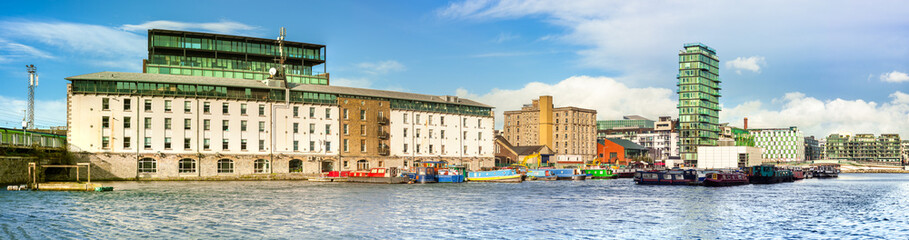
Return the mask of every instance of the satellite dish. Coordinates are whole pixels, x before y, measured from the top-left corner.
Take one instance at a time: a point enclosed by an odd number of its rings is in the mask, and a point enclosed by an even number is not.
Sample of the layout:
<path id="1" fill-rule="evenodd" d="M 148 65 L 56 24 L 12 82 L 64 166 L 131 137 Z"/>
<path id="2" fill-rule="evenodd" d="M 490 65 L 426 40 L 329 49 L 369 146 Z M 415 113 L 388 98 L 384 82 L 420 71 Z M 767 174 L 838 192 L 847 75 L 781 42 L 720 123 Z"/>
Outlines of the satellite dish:
<path id="1" fill-rule="evenodd" d="M 269 73 L 271 76 L 275 76 L 277 73 L 277 69 L 273 67 L 269 69 Z"/>

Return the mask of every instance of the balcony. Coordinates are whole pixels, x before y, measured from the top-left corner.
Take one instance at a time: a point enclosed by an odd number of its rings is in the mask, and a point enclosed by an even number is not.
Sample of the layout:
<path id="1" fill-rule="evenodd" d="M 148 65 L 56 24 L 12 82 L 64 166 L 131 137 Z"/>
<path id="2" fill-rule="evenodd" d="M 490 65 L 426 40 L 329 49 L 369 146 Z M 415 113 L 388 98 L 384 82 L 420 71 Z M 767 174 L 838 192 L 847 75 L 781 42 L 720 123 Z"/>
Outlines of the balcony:
<path id="1" fill-rule="evenodd" d="M 388 139 L 389 135 L 389 133 L 384 131 L 379 130 L 378 136 L 379 138 L 385 140 L 383 139 Z"/>
<path id="2" fill-rule="evenodd" d="M 378 149 L 378 151 L 379 155 L 384 156 L 388 156 L 390 153 L 389 148 L 386 146 L 380 146 Z"/>
<path id="3" fill-rule="evenodd" d="M 388 118 L 386 117 L 381 116 L 377 117 L 377 122 L 382 125 L 386 125 L 388 122 Z"/>

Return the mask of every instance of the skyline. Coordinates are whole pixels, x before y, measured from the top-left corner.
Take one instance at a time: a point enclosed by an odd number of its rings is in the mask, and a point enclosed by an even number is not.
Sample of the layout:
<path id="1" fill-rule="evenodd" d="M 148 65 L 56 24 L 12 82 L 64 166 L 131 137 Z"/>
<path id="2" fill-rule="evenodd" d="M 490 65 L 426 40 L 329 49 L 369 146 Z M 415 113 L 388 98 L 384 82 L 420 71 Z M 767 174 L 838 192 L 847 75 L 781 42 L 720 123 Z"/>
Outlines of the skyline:
<path id="1" fill-rule="evenodd" d="M 686 6 L 682 4 L 571 2 L 458 1 L 449 3 L 420 2 L 391 6 L 368 2 L 305 3 L 299 6 L 321 9 L 307 16 L 326 20 L 312 25 L 290 19 L 263 20 L 266 13 L 229 14 L 246 9 L 188 3 L 185 8 L 162 10 L 168 5 L 166 0 L 159 6 L 140 6 L 116 2 L 88 7 L 77 3 L 37 4 L 10 2 L 0 4 L 9 11 L 0 15 L 0 76 L 9 84 L 0 93 L 0 126 L 17 127 L 25 105 L 26 73 L 23 64 L 36 64 L 42 81 L 36 91 L 36 126 L 65 125 L 65 85 L 64 77 L 103 71 L 141 72 L 141 60 L 146 57 L 145 28 L 185 30 L 275 38 L 278 27 L 288 27 L 287 40 L 327 45 L 328 70 L 332 75 L 332 85 L 361 87 L 441 95 L 458 95 L 495 106 L 496 129 L 501 129 L 502 111 L 520 109 L 520 105 L 540 95 L 554 95 L 554 105 L 598 109 L 598 120 L 619 119 L 625 115 L 641 115 L 652 119 L 663 114 L 678 117 L 676 88 L 677 52 L 687 42 L 702 42 L 716 49 L 720 59 L 721 103 L 720 121 L 741 127 L 742 117 L 748 117 L 750 127 L 798 127 L 810 135 L 824 137 L 832 133 L 890 133 L 909 134 L 909 76 L 908 8 L 901 2 L 860 3 L 819 1 L 800 5 L 784 2 L 715 2 L 706 6 Z M 681 14 L 693 7 L 706 7 L 717 20 L 707 21 L 694 14 Z M 204 6 L 224 13 L 197 12 L 182 14 Z M 685 23 L 703 21 L 703 28 L 685 28 Z M 117 14 L 103 14 L 110 9 L 119 9 Z M 165 13 L 154 17 L 139 13 Z M 823 12 L 805 11 L 816 7 Z"/>

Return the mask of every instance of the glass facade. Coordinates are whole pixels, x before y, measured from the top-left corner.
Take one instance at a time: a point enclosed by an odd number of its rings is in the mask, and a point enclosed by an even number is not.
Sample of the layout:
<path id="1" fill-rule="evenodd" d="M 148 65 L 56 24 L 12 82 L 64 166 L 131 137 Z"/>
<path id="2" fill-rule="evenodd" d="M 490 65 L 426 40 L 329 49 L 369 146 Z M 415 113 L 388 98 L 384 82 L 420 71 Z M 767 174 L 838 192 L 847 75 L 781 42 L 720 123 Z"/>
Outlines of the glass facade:
<path id="1" fill-rule="evenodd" d="M 610 130 L 618 128 L 654 128 L 654 121 L 650 120 L 639 120 L 625 119 L 623 120 L 605 120 L 597 121 L 597 130 Z"/>
<path id="2" fill-rule="evenodd" d="M 828 159 L 848 160 L 857 161 L 874 161 L 897 162 L 901 161 L 901 140 L 899 134 L 883 134 L 877 137 L 872 134 L 857 134 L 853 136 L 848 135 L 832 134 L 827 137 L 826 148 L 826 155 Z"/>
<path id="3" fill-rule="evenodd" d="M 720 130 L 718 123 L 720 89 L 718 71 L 719 62 L 715 50 L 701 43 L 684 44 L 684 49 L 679 52 L 679 74 L 677 75 L 679 100 L 678 106 L 679 112 L 679 134 L 680 154 L 686 165 L 693 166 L 697 164 L 697 146 L 716 146 Z"/>

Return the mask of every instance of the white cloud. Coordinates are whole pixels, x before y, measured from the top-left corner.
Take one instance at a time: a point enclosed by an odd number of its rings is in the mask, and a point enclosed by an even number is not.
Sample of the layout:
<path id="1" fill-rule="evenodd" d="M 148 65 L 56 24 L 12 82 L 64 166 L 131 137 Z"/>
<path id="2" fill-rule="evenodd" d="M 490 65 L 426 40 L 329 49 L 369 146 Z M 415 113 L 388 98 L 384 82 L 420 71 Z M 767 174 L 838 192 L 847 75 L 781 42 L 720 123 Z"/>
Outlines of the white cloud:
<path id="1" fill-rule="evenodd" d="M 62 53 L 74 54 L 79 56 L 79 61 L 84 61 L 94 65 L 106 66 L 105 62 L 113 62 L 122 69 L 132 69 L 136 71 L 141 69 L 141 59 L 147 56 L 146 37 L 133 33 L 106 26 L 63 22 L 44 22 L 22 21 L 20 22 L 0 22 L 0 27 L 3 31 L 0 35 L 9 38 L 15 38 L 21 41 L 28 41 L 37 42 L 57 48 Z"/>
<path id="2" fill-rule="evenodd" d="M 552 95 L 555 107 L 572 106 L 597 110 L 597 119 L 619 119 L 625 115 L 639 115 L 652 118 L 668 115 L 677 116 L 676 104 L 673 91 L 669 89 L 659 88 L 632 88 L 611 78 L 604 77 L 574 76 L 554 84 L 550 84 L 535 82 L 529 83 L 520 89 L 494 89 L 487 93 L 479 94 L 471 93 L 464 89 L 457 89 L 456 95 L 491 105 L 495 107 L 497 128 L 501 128 L 503 119 L 502 112 L 520 109 L 523 104 L 527 104 L 542 95 Z"/>
<path id="3" fill-rule="evenodd" d="M 371 62 L 365 62 L 357 64 L 356 65 L 357 68 L 362 71 L 369 74 L 378 75 L 386 74 L 392 72 L 398 72 L 405 71 L 406 67 L 402 64 L 396 61 L 392 60 L 385 60 L 387 61 Z"/>
<path id="4" fill-rule="evenodd" d="M 51 59 L 56 58 L 48 53 L 35 48 L 34 47 L 15 42 L 11 42 L 5 39 L 0 38 L 0 62 L 13 61 L 11 60 L 29 59 L 36 58 Z"/>
<path id="5" fill-rule="evenodd" d="M 736 74 L 741 74 L 741 70 L 745 70 L 757 73 L 760 73 L 762 66 L 766 64 L 764 57 L 758 56 L 753 56 L 745 58 L 740 57 L 728 62 L 724 65 L 728 68 L 735 70 Z"/>
<path id="6" fill-rule="evenodd" d="M 66 126 L 66 99 L 58 100 L 36 100 L 35 105 L 35 125 L 40 128 L 47 128 L 53 126 Z M 0 125 L 15 128 L 21 128 L 21 123 L 25 113 L 23 112 L 27 107 L 27 100 L 4 96 L 0 96 Z"/>
<path id="7" fill-rule="evenodd" d="M 330 85 L 335 86 L 355 87 L 358 88 L 369 88 L 372 86 L 372 82 L 370 79 L 364 78 L 332 78 L 330 84 Z"/>
<path id="8" fill-rule="evenodd" d="M 501 43 L 512 40 L 520 38 L 520 36 L 515 34 L 507 33 L 503 33 L 505 32 L 501 33 L 492 40 L 493 42 L 497 43 Z"/>
<path id="9" fill-rule="evenodd" d="M 909 74 L 901 72 L 895 71 L 891 71 L 893 72 L 881 74 L 880 79 L 885 82 L 892 82 L 896 83 L 903 82 L 909 82 Z"/>
<path id="10" fill-rule="evenodd" d="M 219 22 L 199 23 L 183 22 L 160 20 L 156 20 L 134 25 L 130 24 L 126 24 L 120 27 L 124 30 L 136 32 L 139 31 L 145 31 L 149 29 L 162 29 L 175 30 L 198 31 L 202 31 L 223 34 L 240 34 L 246 31 L 256 30 L 259 28 L 236 22 L 228 21 L 223 20 Z"/>
<path id="11" fill-rule="evenodd" d="M 767 110 L 760 101 L 750 101 L 731 108 L 725 109 L 720 113 L 722 122 L 729 122 L 733 125 L 742 127 L 742 118 L 749 117 L 749 128 L 774 128 L 796 126 L 808 135 L 825 137 L 833 133 L 870 133 L 874 134 L 891 133 L 897 133 L 903 136 L 909 135 L 909 106 L 909 94 L 897 91 L 889 95 L 891 102 L 879 103 L 860 99 L 852 100 L 837 99 L 829 100 L 822 100 L 797 92 L 786 93 L 783 97 L 777 100 L 780 104 L 779 110 Z"/>

